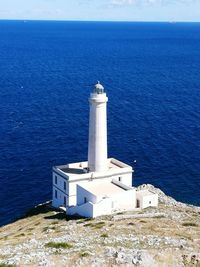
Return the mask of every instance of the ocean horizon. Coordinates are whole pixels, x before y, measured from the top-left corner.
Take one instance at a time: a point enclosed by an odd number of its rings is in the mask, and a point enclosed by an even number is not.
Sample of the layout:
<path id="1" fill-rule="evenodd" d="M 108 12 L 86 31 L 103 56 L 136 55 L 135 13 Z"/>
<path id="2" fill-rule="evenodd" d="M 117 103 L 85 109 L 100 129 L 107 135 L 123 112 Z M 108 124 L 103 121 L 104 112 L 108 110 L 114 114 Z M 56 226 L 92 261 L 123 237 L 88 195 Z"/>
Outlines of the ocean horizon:
<path id="1" fill-rule="evenodd" d="M 103 84 L 109 99 L 108 106 L 108 154 L 134 167 L 133 185 L 137 186 L 144 183 L 152 184 L 179 201 L 200 206 L 200 106 L 200 22 L 182 22 L 173 23 L 165 22 L 134 22 L 42 21 L 0 20 L 0 125 L 0 184 L 1 188 L 0 199 L 0 225 L 10 223 L 34 206 L 51 199 L 52 183 L 51 172 L 53 166 L 87 160 L 89 110 L 88 97 L 97 79 Z"/>

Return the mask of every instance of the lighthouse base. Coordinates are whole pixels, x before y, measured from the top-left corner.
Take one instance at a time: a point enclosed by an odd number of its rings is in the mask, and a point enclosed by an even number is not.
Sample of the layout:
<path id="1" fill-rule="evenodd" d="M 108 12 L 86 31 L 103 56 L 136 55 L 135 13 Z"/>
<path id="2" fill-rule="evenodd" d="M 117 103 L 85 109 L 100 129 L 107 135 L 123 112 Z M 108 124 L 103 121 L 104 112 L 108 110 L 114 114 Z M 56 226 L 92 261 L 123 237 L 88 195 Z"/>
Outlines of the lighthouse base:
<path id="1" fill-rule="evenodd" d="M 103 172 L 89 172 L 87 161 L 53 167 L 53 198 L 52 205 L 55 207 L 62 207 L 66 209 L 66 213 L 70 215 L 78 214 L 85 217 L 96 217 L 102 215 L 110 214 L 123 211 L 132 210 L 136 208 L 138 203 L 137 198 L 141 201 L 138 196 L 140 196 L 132 185 L 132 177 L 133 171 L 132 167 L 120 161 L 113 158 L 107 159 L 108 166 L 108 170 Z M 149 204 L 155 205 L 156 201 L 148 201 Z M 151 198 L 151 191 L 147 198 Z M 158 197 L 155 195 L 154 199 Z"/>

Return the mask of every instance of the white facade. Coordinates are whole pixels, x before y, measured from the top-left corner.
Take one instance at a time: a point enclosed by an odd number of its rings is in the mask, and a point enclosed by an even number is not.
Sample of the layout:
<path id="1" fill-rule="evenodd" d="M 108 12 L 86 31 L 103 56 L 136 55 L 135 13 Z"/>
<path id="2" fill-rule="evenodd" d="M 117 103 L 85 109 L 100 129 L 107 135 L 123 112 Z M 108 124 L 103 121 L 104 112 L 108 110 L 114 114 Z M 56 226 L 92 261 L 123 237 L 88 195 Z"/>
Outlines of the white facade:
<path id="1" fill-rule="evenodd" d="M 90 94 L 89 102 L 90 104 L 89 133 L 88 152 L 88 167 L 90 172 L 99 172 L 108 170 L 107 161 L 107 114 L 106 107 L 108 99 L 104 90 L 103 86 L 98 83 L 95 88 L 94 92 Z"/>
<path id="2" fill-rule="evenodd" d="M 132 167 L 117 160 L 112 158 L 106 160 L 107 162 L 108 170 L 104 172 L 87 172 L 88 166 L 88 162 L 81 162 L 64 165 L 53 167 L 53 206 L 56 207 L 65 206 L 63 207 L 75 206 L 77 203 L 77 185 L 81 185 L 90 181 L 95 181 L 110 182 L 114 179 L 122 182 L 128 186 L 132 186 L 132 175 L 133 171 Z M 65 202 L 65 198 L 66 196 L 66 205 Z"/>
<path id="3" fill-rule="evenodd" d="M 142 209 L 144 209 L 148 207 L 157 207 L 158 205 L 158 194 L 156 194 L 148 190 L 141 190 L 136 192 L 136 207 L 138 207 Z"/>
<path id="4" fill-rule="evenodd" d="M 136 190 L 131 187 L 125 186 L 119 182 L 113 180 L 112 182 L 108 182 L 94 181 L 86 183 L 82 185 L 77 185 L 77 205 L 68 209 L 68 213 L 72 215 L 77 214 L 81 215 L 85 217 L 96 217 L 102 215 L 107 215 L 111 214 L 115 212 L 131 210 L 135 207 L 136 203 L 135 204 L 136 198 Z"/>
<path id="5" fill-rule="evenodd" d="M 144 208 L 158 205 L 158 196 L 146 190 L 136 192 L 135 188 L 132 187 L 132 175 L 133 171 L 132 167 L 120 161 L 113 158 L 107 158 L 107 116 L 106 107 L 108 99 L 104 90 L 103 86 L 98 83 L 95 87 L 94 91 L 90 96 L 89 100 L 90 104 L 89 134 L 88 149 L 88 161 L 74 163 L 53 167 L 53 196 L 52 205 L 57 208 L 60 207 L 66 209 L 66 213 L 72 215 L 78 214 L 85 217 L 96 217 L 101 215 L 110 214 L 121 211 L 125 211 L 137 208 Z"/>

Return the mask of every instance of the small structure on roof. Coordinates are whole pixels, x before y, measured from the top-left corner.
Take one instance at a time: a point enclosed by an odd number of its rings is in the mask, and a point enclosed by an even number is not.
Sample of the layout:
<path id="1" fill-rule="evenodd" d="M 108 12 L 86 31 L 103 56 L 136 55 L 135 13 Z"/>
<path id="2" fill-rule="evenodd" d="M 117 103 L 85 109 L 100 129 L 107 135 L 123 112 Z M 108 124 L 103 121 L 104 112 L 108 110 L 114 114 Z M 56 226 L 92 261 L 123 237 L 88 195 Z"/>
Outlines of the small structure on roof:
<path id="1" fill-rule="evenodd" d="M 90 95 L 89 101 L 90 105 L 89 133 L 88 154 L 88 161 L 74 163 L 53 167 L 53 198 L 52 205 L 55 207 L 61 207 L 65 209 L 67 214 L 72 215 L 77 214 L 86 217 L 95 217 L 110 214 L 117 212 L 131 210 L 138 208 L 144 208 L 158 205 L 158 195 L 146 190 L 137 191 L 132 185 L 132 175 L 134 171 L 132 167 L 116 159 L 107 157 L 107 103 L 108 99 L 104 91 L 104 87 L 98 82 L 95 86 L 94 90 Z"/>

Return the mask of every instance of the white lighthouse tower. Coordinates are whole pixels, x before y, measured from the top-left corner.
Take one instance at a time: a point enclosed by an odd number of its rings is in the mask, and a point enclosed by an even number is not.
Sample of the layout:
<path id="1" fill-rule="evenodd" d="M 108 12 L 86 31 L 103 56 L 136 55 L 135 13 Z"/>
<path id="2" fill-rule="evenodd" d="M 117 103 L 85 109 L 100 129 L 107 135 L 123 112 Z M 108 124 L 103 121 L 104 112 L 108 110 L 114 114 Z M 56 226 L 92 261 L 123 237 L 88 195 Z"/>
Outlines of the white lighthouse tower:
<path id="1" fill-rule="evenodd" d="M 100 172 L 108 170 L 107 153 L 107 103 L 108 99 L 104 91 L 104 87 L 98 82 L 95 86 L 94 91 L 90 95 L 89 101 L 90 105 L 89 131 L 88 154 L 88 164 L 89 172 Z"/>
<path id="2" fill-rule="evenodd" d="M 52 205 L 57 208 L 61 208 L 65 210 L 67 214 L 72 215 L 78 214 L 85 217 L 96 217 L 102 215 L 115 213 L 115 212 L 131 210 L 137 208 L 135 206 L 143 208 L 149 206 L 156 206 L 158 202 L 158 196 L 148 191 L 138 192 L 132 185 L 132 175 L 133 171 L 132 167 L 114 158 L 107 158 L 107 105 L 108 99 L 104 91 L 104 87 L 98 82 L 95 86 L 93 91 L 90 95 L 89 100 L 90 107 L 89 122 L 88 158 L 88 161 L 67 164 L 53 167 L 53 196 Z"/>

